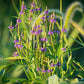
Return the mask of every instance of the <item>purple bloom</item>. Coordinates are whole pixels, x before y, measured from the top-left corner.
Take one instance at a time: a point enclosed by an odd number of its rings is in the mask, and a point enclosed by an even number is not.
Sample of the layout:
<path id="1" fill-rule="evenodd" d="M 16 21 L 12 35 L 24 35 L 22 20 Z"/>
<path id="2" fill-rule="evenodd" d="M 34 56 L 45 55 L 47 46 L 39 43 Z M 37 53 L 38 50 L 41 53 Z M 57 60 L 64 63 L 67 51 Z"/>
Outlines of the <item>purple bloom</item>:
<path id="1" fill-rule="evenodd" d="M 48 41 L 48 39 L 46 38 L 41 38 L 41 41 Z"/>
<path id="2" fill-rule="evenodd" d="M 54 70 L 50 70 L 51 74 L 53 71 Z"/>
<path id="3" fill-rule="evenodd" d="M 49 14 L 49 11 L 45 11 L 44 14 Z"/>
<path id="4" fill-rule="evenodd" d="M 42 73 L 46 73 L 46 70 L 42 70 Z"/>
<path id="5" fill-rule="evenodd" d="M 20 41 L 19 40 L 15 40 L 12 42 L 16 43 Z"/>
<path id="6" fill-rule="evenodd" d="M 25 36 L 21 34 L 20 36 L 23 37 Z"/>
<path id="7" fill-rule="evenodd" d="M 60 34 L 60 31 L 57 31 L 57 34 Z"/>
<path id="8" fill-rule="evenodd" d="M 12 26 L 7 27 L 10 29 L 14 29 L 14 27 Z"/>
<path id="9" fill-rule="evenodd" d="M 29 16 L 29 20 L 32 20 L 31 16 L 30 18 Z"/>
<path id="10" fill-rule="evenodd" d="M 53 33 L 53 31 L 49 31 L 48 34 L 48 35 L 52 35 Z"/>
<path id="11" fill-rule="evenodd" d="M 39 9 L 35 8 L 34 11 L 37 11 Z"/>
<path id="12" fill-rule="evenodd" d="M 40 49 L 42 52 L 46 51 L 46 48 L 42 48 Z"/>
<path id="13" fill-rule="evenodd" d="M 62 28 L 62 32 L 66 32 L 67 30 L 64 28 Z"/>
<path id="14" fill-rule="evenodd" d="M 39 11 L 42 11 L 42 9 L 40 8 L 36 9 Z"/>
<path id="15" fill-rule="evenodd" d="M 56 20 L 55 19 L 51 19 L 49 20 L 52 24 L 54 22 L 55 24 Z"/>
<path id="16" fill-rule="evenodd" d="M 51 70 L 47 70 L 48 74 L 50 71 Z"/>
<path id="17" fill-rule="evenodd" d="M 43 17 L 48 18 L 49 18 L 48 14 L 46 17 L 46 15 Z"/>
<path id="18" fill-rule="evenodd" d="M 37 71 L 40 71 L 41 69 L 42 68 L 37 68 Z"/>
<path id="19" fill-rule="evenodd" d="M 22 15 L 20 14 L 24 14 L 24 12 L 22 10 L 19 14 Z"/>
<path id="20" fill-rule="evenodd" d="M 56 65 L 57 66 L 61 66 L 61 63 L 58 62 Z"/>
<path id="21" fill-rule="evenodd" d="M 29 4 L 34 7 L 35 7 L 35 4 L 33 3 Z"/>
<path id="22" fill-rule="evenodd" d="M 65 51 L 66 51 L 66 48 L 63 48 L 60 50 Z"/>
<path id="23" fill-rule="evenodd" d="M 44 22 L 46 18 L 45 17 L 41 17 L 41 18 Z"/>
<path id="24" fill-rule="evenodd" d="M 36 32 L 33 30 L 29 31 L 33 34 Z"/>
<path id="25" fill-rule="evenodd" d="M 54 30 L 54 34 L 55 33 L 58 31 Z"/>
<path id="26" fill-rule="evenodd" d="M 22 21 L 19 19 L 17 19 L 17 23 L 21 23 Z"/>
<path id="27" fill-rule="evenodd" d="M 22 11 L 27 9 L 25 5 L 21 7 Z"/>
<path id="28" fill-rule="evenodd" d="M 51 17 L 54 17 L 54 14 L 52 14 Z"/>
<path id="29" fill-rule="evenodd" d="M 19 25 L 17 24 L 14 26 L 17 27 Z"/>
<path id="30" fill-rule="evenodd" d="M 34 35 L 41 34 L 41 32 L 44 32 L 42 31 L 44 30 L 40 29 L 34 33 L 36 34 Z"/>
<path id="31" fill-rule="evenodd" d="M 52 63 L 49 65 L 52 67 L 54 67 L 54 64 Z"/>
<path id="32" fill-rule="evenodd" d="M 15 53 L 14 51 L 13 56 L 17 57 L 19 55 L 16 51 Z"/>
<path id="33" fill-rule="evenodd" d="M 21 49 L 23 48 L 23 45 L 19 44 L 16 46 Z"/>
<path id="34" fill-rule="evenodd" d="M 18 47 L 18 44 L 15 44 L 14 47 Z"/>
<path id="35" fill-rule="evenodd" d="M 37 26 L 34 26 L 34 29 L 37 29 Z"/>
<path id="36" fill-rule="evenodd" d="M 40 25 L 37 25 L 37 28 L 40 28 Z"/>
<path id="37" fill-rule="evenodd" d="M 29 11 L 33 13 L 34 11 L 35 10 L 31 10 Z"/>

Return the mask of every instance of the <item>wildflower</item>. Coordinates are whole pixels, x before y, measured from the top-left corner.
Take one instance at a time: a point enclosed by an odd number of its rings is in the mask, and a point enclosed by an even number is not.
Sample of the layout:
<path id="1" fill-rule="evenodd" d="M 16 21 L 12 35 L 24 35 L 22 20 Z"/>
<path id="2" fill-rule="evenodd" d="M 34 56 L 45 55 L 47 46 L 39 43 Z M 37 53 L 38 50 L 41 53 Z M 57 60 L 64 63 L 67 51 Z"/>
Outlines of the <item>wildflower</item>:
<path id="1" fill-rule="evenodd" d="M 17 57 L 19 54 L 16 52 L 14 52 L 13 55 L 15 57 Z"/>
<path id="2" fill-rule="evenodd" d="M 46 18 L 45 17 L 41 17 L 41 18 L 44 22 Z"/>
<path id="3" fill-rule="evenodd" d="M 66 32 L 67 30 L 64 28 L 62 28 L 62 32 Z"/>
<path id="4" fill-rule="evenodd" d="M 15 40 L 12 42 L 16 43 L 20 41 L 19 40 Z"/>
<path id="5" fill-rule="evenodd" d="M 60 31 L 57 31 L 57 34 L 60 34 Z"/>
<path id="6" fill-rule="evenodd" d="M 54 34 L 55 33 L 58 31 L 54 30 Z"/>
<path id="7" fill-rule="evenodd" d="M 24 12 L 22 10 L 19 14 L 22 15 L 20 14 L 24 14 Z"/>
<path id="8" fill-rule="evenodd" d="M 40 25 L 37 25 L 37 28 L 40 28 Z"/>
<path id="9" fill-rule="evenodd" d="M 34 33 L 36 34 L 34 35 L 41 34 L 41 32 L 44 32 L 42 31 L 44 30 L 40 29 Z"/>
<path id="10" fill-rule="evenodd" d="M 29 4 L 34 7 L 35 7 L 35 4 L 33 3 Z"/>
<path id="11" fill-rule="evenodd" d="M 42 68 L 37 68 L 37 71 L 40 71 L 41 69 Z"/>
<path id="12" fill-rule="evenodd" d="M 17 27 L 19 25 L 17 24 L 14 26 Z"/>
<path id="13" fill-rule="evenodd" d="M 54 22 L 55 24 L 56 20 L 55 19 L 51 19 L 49 20 L 52 24 Z"/>
<path id="14" fill-rule="evenodd" d="M 48 74 L 50 71 L 51 70 L 47 70 Z"/>
<path id="15" fill-rule="evenodd" d="M 54 70 L 50 70 L 51 74 L 53 71 Z"/>
<path id="16" fill-rule="evenodd" d="M 33 13 L 34 11 L 35 10 L 31 10 L 29 11 Z"/>
<path id="17" fill-rule="evenodd" d="M 42 9 L 40 8 L 36 9 L 39 11 L 42 11 Z"/>
<path id="18" fill-rule="evenodd" d="M 49 11 L 45 11 L 44 14 L 49 14 Z"/>
<path id="19" fill-rule="evenodd" d="M 27 9 L 25 5 L 21 7 L 22 11 Z"/>
<path id="20" fill-rule="evenodd" d="M 22 21 L 19 19 L 17 19 L 17 23 L 21 23 Z"/>
<path id="21" fill-rule="evenodd" d="M 18 47 L 18 44 L 15 44 L 14 47 Z"/>
<path id="22" fill-rule="evenodd" d="M 33 30 L 29 31 L 33 34 L 36 32 Z"/>
<path id="23" fill-rule="evenodd" d="M 46 48 L 42 48 L 40 49 L 42 52 L 46 51 Z"/>
<path id="24" fill-rule="evenodd" d="M 48 41 L 48 39 L 46 38 L 41 38 L 41 41 Z"/>
<path id="25" fill-rule="evenodd" d="M 37 11 L 39 9 L 36 8 L 32 11 Z"/>
<path id="26" fill-rule="evenodd" d="M 48 34 L 48 35 L 52 35 L 53 33 L 53 31 L 49 31 Z"/>
<path id="27" fill-rule="evenodd" d="M 23 45 L 19 44 L 16 46 L 21 49 L 23 48 Z"/>
<path id="28" fill-rule="evenodd" d="M 31 16 L 30 18 L 29 16 L 29 20 L 32 20 Z"/>
<path id="29" fill-rule="evenodd" d="M 49 16 L 47 15 L 43 16 L 46 18 L 49 18 Z"/>
<path id="30" fill-rule="evenodd" d="M 49 65 L 52 67 L 54 67 L 54 64 L 52 63 Z"/>
<path id="31" fill-rule="evenodd" d="M 60 50 L 65 51 L 66 51 L 66 48 L 63 48 Z"/>
<path id="32" fill-rule="evenodd" d="M 43 68 L 42 73 L 46 73 L 46 69 L 45 71 Z"/>
<path id="33" fill-rule="evenodd" d="M 25 36 L 21 34 L 20 36 L 23 37 Z"/>
<path id="34" fill-rule="evenodd" d="M 14 27 L 12 26 L 7 27 L 10 29 L 14 29 Z"/>
<path id="35" fill-rule="evenodd" d="M 61 63 L 58 62 L 56 65 L 57 66 L 61 66 Z"/>
<path id="36" fill-rule="evenodd" d="M 37 29 L 37 26 L 34 26 L 34 29 Z"/>

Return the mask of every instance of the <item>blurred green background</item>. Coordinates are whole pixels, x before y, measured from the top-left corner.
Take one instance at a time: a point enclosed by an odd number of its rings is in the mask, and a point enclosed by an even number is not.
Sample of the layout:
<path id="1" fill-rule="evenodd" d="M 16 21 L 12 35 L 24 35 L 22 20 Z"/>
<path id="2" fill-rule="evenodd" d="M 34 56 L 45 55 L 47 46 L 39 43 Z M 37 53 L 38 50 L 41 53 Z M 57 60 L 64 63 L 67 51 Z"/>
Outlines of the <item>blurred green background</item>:
<path id="1" fill-rule="evenodd" d="M 20 5 L 19 4 L 21 0 L 0 0 L 0 65 L 4 64 L 5 63 L 4 59 L 5 57 L 12 56 L 12 52 L 15 50 L 13 46 L 14 46 L 13 42 L 13 38 L 11 38 L 11 36 L 9 32 L 8 26 L 10 25 L 10 21 L 13 21 L 13 25 L 15 25 L 16 21 L 17 20 L 12 17 L 13 16 L 17 16 L 17 14 L 13 6 L 12 2 L 14 1 L 16 6 L 18 10 L 20 9 Z M 54 9 L 58 9 L 59 11 L 60 7 L 59 9 L 60 3 L 59 1 L 61 0 L 36 0 L 43 5 L 44 7 L 44 5 L 51 9 L 54 8 Z M 81 63 L 83 66 L 84 64 L 84 60 L 83 62 L 84 58 L 84 48 L 77 50 L 73 52 L 73 57 L 75 57 L 76 61 L 82 62 Z M 84 7 L 84 0 L 63 0 L 63 13 L 67 12 L 66 11 L 66 10 L 70 4 L 76 1 L 80 1 L 83 5 Z M 80 21 L 82 17 L 80 13 L 78 12 L 77 11 L 74 17 L 74 19 L 77 23 L 78 22 Z M 31 4 L 32 0 L 24 0 L 27 7 L 30 7 L 30 2 Z M 77 47 L 81 46 L 80 45 L 74 42 L 74 45 L 73 43 L 72 48 Z M 84 38 L 80 33 L 79 35 L 83 41 L 84 43 Z"/>

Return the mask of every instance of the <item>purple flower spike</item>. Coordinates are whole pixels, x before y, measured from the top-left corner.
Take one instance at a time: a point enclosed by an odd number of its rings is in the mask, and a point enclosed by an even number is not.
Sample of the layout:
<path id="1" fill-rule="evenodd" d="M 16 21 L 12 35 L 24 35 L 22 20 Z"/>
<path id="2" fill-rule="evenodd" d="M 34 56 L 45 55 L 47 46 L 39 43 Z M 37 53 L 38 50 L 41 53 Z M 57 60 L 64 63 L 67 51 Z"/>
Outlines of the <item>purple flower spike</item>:
<path id="1" fill-rule="evenodd" d="M 53 19 L 48 20 L 52 23 L 54 23 L 52 22 L 56 23 L 56 21 L 57 20 Z"/>
<path id="2" fill-rule="evenodd" d="M 42 68 L 37 68 L 37 71 L 40 71 L 41 69 Z"/>
<path id="3" fill-rule="evenodd" d="M 65 51 L 66 51 L 66 48 L 63 48 L 60 50 Z"/>
<path id="4" fill-rule="evenodd" d="M 7 27 L 10 29 L 14 29 L 14 27 L 12 26 Z"/>
<path id="5" fill-rule="evenodd" d="M 46 18 L 45 17 L 41 17 L 41 18 L 44 22 Z"/>
<path id="6" fill-rule="evenodd" d="M 36 9 L 39 11 L 42 11 L 42 9 L 40 8 Z"/>
<path id="7" fill-rule="evenodd" d="M 19 44 L 18 45 L 17 47 L 21 49 L 23 48 L 23 45 Z"/>
<path id="8" fill-rule="evenodd" d="M 33 30 L 29 31 L 33 34 L 36 32 Z"/>
<path id="9" fill-rule="evenodd" d="M 29 20 L 32 20 L 31 16 L 30 18 L 29 16 Z"/>
<path id="10" fill-rule="evenodd" d="M 37 28 L 40 28 L 40 25 L 37 25 Z"/>
<path id="11" fill-rule="evenodd" d="M 21 7 L 22 11 L 27 9 L 25 5 Z"/>
<path id="12" fill-rule="evenodd" d="M 53 71 L 54 70 L 50 70 L 51 74 Z"/>
<path id="13" fill-rule="evenodd" d="M 35 8 L 34 11 L 37 11 L 39 9 Z"/>
<path id="14" fill-rule="evenodd" d="M 34 26 L 34 29 L 37 29 L 37 26 Z"/>
<path id="15" fill-rule="evenodd" d="M 45 11 L 44 14 L 49 14 L 49 11 Z"/>
<path id="16" fill-rule="evenodd" d="M 17 27 L 19 25 L 17 24 L 14 26 Z"/>
<path id="17" fill-rule="evenodd" d="M 50 71 L 51 70 L 47 70 L 48 74 Z"/>
<path id="18" fill-rule="evenodd" d="M 62 32 L 66 32 L 67 30 L 64 28 L 62 28 Z"/>
<path id="19" fill-rule="evenodd" d="M 56 65 L 57 66 L 61 66 L 61 63 L 58 62 Z"/>
<path id="20" fill-rule="evenodd" d="M 42 52 L 46 51 L 46 48 L 42 48 L 40 49 Z"/>
<path id="21" fill-rule="evenodd" d="M 42 73 L 46 73 L 46 70 L 42 70 Z"/>
<path id="22" fill-rule="evenodd" d="M 15 57 L 17 57 L 19 54 L 16 52 L 14 52 L 13 55 Z"/>
<path id="23" fill-rule="evenodd" d="M 30 10 L 31 13 L 35 12 L 33 11 L 35 10 Z"/>
<path id="24" fill-rule="evenodd" d="M 29 4 L 34 7 L 35 7 L 35 4 L 33 3 Z"/>
<path id="25" fill-rule="evenodd" d="M 46 38 L 41 38 L 41 41 L 48 41 L 48 39 Z"/>
<path id="26" fill-rule="evenodd" d="M 16 43 L 20 41 L 19 40 L 15 40 L 12 42 Z"/>
<path id="27" fill-rule="evenodd" d="M 15 44 L 14 47 L 18 47 L 18 44 Z"/>
<path id="28" fill-rule="evenodd" d="M 52 67 L 55 65 L 52 63 L 49 65 Z"/>
<path id="29" fill-rule="evenodd" d="M 21 23 L 22 21 L 19 19 L 17 19 L 17 23 Z"/>
<path id="30" fill-rule="evenodd" d="M 41 30 L 40 28 L 39 30 L 35 32 L 35 35 L 41 34 L 41 32 L 43 32 L 42 28 Z"/>
<path id="31" fill-rule="evenodd" d="M 24 12 L 22 10 L 19 14 L 22 15 L 20 14 L 24 14 Z"/>
<path id="32" fill-rule="evenodd" d="M 48 35 L 52 35 L 53 33 L 53 31 L 49 31 L 48 34 Z"/>

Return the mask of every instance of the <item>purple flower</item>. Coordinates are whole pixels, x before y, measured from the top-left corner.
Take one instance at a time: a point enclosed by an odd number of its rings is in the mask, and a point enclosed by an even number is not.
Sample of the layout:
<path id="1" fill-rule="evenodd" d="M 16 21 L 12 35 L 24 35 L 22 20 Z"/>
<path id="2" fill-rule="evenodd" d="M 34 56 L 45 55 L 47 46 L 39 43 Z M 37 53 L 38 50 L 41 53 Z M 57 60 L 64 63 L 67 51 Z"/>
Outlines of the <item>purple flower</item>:
<path id="1" fill-rule="evenodd" d="M 33 34 L 36 32 L 33 30 L 29 31 Z"/>
<path id="2" fill-rule="evenodd" d="M 62 28 L 62 32 L 66 32 L 67 30 L 64 28 Z"/>
<path id="3" fill-rule="evenodd" d="M 46 48 L 42 48 L 40 49 L 42 52 L 46 51 Z"/>
<path id="4" fill-rule="evenodd" d="M 44 32 L 42 31 L 44 30 L 40 29 L 34 33 L 36 34 L 34 35 L 41 34 L 41 32 Z"/>
<path id="5" fill-rule="evenodd" d="M 47 70 L 48 74 L 50 71 L 51 70 Z"/>
<path id="6" fill-rule="evenodd" d="M 54 14 L 52 14 L 51 17 L 54 17 Z"/>
<path id="7" fill-rule="evenodd" d="M 24 12 L 22 10 L 19 14 L 22 15 L 20 14 L 24 14 Z"/>
<path id="8" fill-rule="evenodd" d="M 46 70 L 42 70 L 42 73 L 46 73 Z"/>
<path id="9" fill-rule="evenodd" d="M 35 4 L 33 3 L 29 4 L 34 7 L 35 7 Z"/>
<path id="10" fill-rule="evenodd" d="M 31 16 L 30 18 L 29 16 L 29 20 L 32 20 Z"/>
<path id="11" fill-rule="evenodd" d="M 15 53 L 14 51 L 13 56 L 17 57 L 19 55 L 16 51 Z"/>
<path id="12" fill-rule="evenodd" d="M 37 25 L 37 28 L 40 28 L 40 25 Z"/>
<path id="13" fill-rule="evenodd" d="M 7 27 L 10 29 L 14 29 L 14 27 L 12 26 Z"/>
<path id="14" fill-rule="evenodd" d="M 19 40 L 15 40 L 12 42 L 16 43 L 20 41 Z"/>
<path id="15" fill-rule="evenodd" d="M 22 11 L 27 9 L 25 5 L 21 7 Z"/>
<path id="16" fill-rule="evenodd" d="M 35 10 L 31 10 L 29 11 L 33 13 L 34 11 Z"/>
<path id="17" fill-rule="evenodd" d="M 37 29 L 37 26 L 34 26 L 34 29 Z"/>
<path id="18" fill-rule="evenodd" d="M 54 67 L 54 64 L 52 63 L 49 65 L 52 67 Z"/>
<path id="19" fill-rule="evenodd" d="M 21 34 L 20 36 L 23 37 L 25 36 Z"/>
<path id="20" fill-rule="evenodd" d="M 19 25 L 17 24 L 14 26 L 17 27 Z"/>
<path id="21" fill-rule="evenodd" d="M 18 47 L 18 44 L 15 44 L 14 47 Z"/>
<path id="22" fill-rule="evenodd" d="M 17 23 L 21 23 L 22 21 L 19 19 L 17 19 Z"/>
<path id="23" fill-rule="evenodd" d="M 42 68 L 37 68 L 37 71 L 40 71 L 41 69 Z"/>
<path id="24" fill-rule="evenodd" d="M 65 51 L 66 51 L 66 48 L 63 48 L 60 50 Z"/>
<path id="25" fill-rule="evenodd" d="M 35 8 L 34 11 L 37 11 L 39 9 Z"/>
<path id="26" fill-rule="evenodd" d="M 39 11 L 42 11 L 42 9 L 40 8 L 36 9 Z"/>
<path id="27" fill-rule="evenodd" d="M 41 17 L 41 18 L 44 22 L 46 18 L 45 17 Z"/>
<path id="28" fill-rule="evenodd" d="M 54 22 L 55 24 L 56 20 L 55 19 L 51 19 L 49 20 L 52 24 Z"/>
<path id="29" fill-rule="evenodd" d="M 21 49 L 23 48 L 23 45 L 19 44 L 16 46 Z"/>
<path id="30" fill-rule="evenodd" d="M 47 15 L 43 16 L 46 18 L 49 18 L 49 16 Z"/>
<path id="31" fill-rule="evenodd" d="M 57 66 L 61 66 L 61 63 L 58 62 L 56 65 Z"/>
<path id="32" fill-rule="evenodd" d="M 55 33 L 58 31 L 54 30 L 54 34 Z"/>
<path id="33" fill-rule="evenodd" d="M 53 71 L 54 70 L 50 70 L 51 74 Z"/>
<path id="34" fill-rule="evenodd" d="M 44 14 L 49 14 L 49 11 L 45 11 Z"/>
<path id="35" fill-rule="evenodd" d="M 48 34 L 48 35 L 52 35 L 53 33 L 53 31 L 49 31 Z"/>
<path id="36" fill-rule="evenodd" d="M 57 34 L 60 34 L 60 31 L 57 31 Z"/>
<path id="37" fill-rule="evenodd" d="M 48 39 L 46 38 L 41 38 L 41 41 L 48 41 Z"/>

